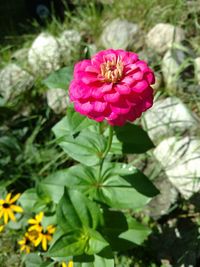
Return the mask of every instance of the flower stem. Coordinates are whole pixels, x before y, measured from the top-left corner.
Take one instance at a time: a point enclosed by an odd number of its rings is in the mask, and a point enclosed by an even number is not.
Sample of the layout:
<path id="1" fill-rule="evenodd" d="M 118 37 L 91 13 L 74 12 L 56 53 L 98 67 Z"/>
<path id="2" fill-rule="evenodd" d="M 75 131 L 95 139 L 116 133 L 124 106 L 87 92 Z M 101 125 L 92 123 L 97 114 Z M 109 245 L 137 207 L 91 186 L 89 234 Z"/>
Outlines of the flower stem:
<path id="1" fill-rule="evenodd" d="M 110 150 L 112 144 L 113 136 L 113 127 L 111 126 L 109 126 L 109 135 L 107 145 L 102 157 L 101 162 L 100 160 L 99 174 L 99 178 L 101 178 L 102 170 L 104 161 L 106 157 Z"/>

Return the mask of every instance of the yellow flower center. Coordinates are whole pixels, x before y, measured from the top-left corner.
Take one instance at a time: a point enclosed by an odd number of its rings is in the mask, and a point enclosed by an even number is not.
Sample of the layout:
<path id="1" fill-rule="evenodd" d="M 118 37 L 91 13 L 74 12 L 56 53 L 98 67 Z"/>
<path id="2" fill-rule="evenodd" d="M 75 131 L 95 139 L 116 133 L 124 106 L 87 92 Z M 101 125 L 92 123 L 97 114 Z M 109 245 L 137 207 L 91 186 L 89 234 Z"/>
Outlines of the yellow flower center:
<path id="1" fill-rule="evenodd" d="M 120 57 L 114 59 L 113 57 L 112 61 L 107 61 L 101 64 L 100 69 L 101 67 L 101 74 L 104 78 L 105 83 L 106 82 L 110 82 L 114 83 L 118 82 L 121 78 L 123 74 L 123 72 L 124 66 L 122 61 Z"/>
<path id="2" fill-rule="evenodd" d="M 10 205 L 9 203 L 5 203 L 1 206 L 3 206 L 3 208 L 7 209 L 8 207 L 9 209 Z"/>

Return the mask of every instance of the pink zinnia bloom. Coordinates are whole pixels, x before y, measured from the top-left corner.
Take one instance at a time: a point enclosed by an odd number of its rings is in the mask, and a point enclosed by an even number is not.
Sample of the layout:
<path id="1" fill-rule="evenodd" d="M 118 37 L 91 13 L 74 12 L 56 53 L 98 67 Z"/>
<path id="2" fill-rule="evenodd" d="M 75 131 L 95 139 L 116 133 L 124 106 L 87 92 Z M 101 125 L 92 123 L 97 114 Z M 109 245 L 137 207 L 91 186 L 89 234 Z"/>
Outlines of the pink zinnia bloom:
<path id="1" fill-rule="evenodd" d="M 140 117 L 142 113 L 152 106 L 153 102 L 153 90 L 151 86 L 155 81 L 153 71 L 148 66 L 146 62 L 139 60 L 137 54 L 121 50 L 116 50 L 110 49 L 108 50 L 100 51 L 91 58 L 91 60 L 85 60 L 81 61 L 75 65 L 74 74 L 74 78 L 71 83 L 69 91 L 70 99 L 74 104 L 75 110 L 81 114 L 99 122 L 106 120 L 111 125 L 123 126 L 128 121 L 133 122 L 136 118 Z"/>

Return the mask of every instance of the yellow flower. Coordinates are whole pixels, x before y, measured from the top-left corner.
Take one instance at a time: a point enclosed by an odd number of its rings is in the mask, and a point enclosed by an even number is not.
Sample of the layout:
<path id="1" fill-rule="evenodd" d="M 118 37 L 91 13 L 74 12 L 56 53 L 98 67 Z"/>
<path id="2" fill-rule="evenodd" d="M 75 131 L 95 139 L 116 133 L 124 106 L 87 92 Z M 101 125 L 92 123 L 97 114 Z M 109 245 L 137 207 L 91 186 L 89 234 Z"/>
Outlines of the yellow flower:
<path id="1" fill-rule="evenodd" d="M 12 199 L 11 197 L 11 193 L 8 193 L 5 199 L 0 199 L 0 220 L 3 216 L 4 218 L 4 224 L 7 224 L 10 218 L 12 221 L 16 221 L 16 219 L 14 213 L 15 212 L 19 213 L 23 212 L 23 209 L 19 206 L 12 204 L 15 203 L 20 196 L 20 194 L 16 194 Z"/>
<path id="2" fill-rule="evenodd" d="M 37 213 L 34 219 L 32 218 L 28 220 L 28 223 L 32 225 L 32 226 L 29 227 L 28 231 L 34 231 L 34 230 L 39 232 L 43 231 L 41 230 L 43 229 L 41 224 L 44 214 L 45 213 L 41 212 L 38 214 Z"/>
<path id="3" fill-rule="evenodd" d="M 49 227 L 48 225 L 45 231 L 44 229 L 40 232 L 38 232 L 38 238 L 35 240 L 33 242 L 35 246 L 35 247 L 39 246 L 40 242 L 42 245 L 42 247 L 45 252 L 47 249 L 48 241 L 49 243 L 52 239 L 52 236 L 55 231 L 55 227 L 53 225 L 49 225 Z"/>
<path id="4" fill-rule="evenodd" d="M 4 225 L 0 225 L 0 234 L 4 229 Z"/>
<path id="5" fill-rule="evenodd" d="M 29 236 L 30 241 L 33 243 L 37 240 L 39 236 L 39 232 L 35 230 L 31 230 L 33 231 L 29 231 L 27 232 Z"/>
<path id="6" fill-rule="evenodd" d="M 28 254 L 29 252 L 30 254 L 31 248 L 31 240 L 29 234 L 30 233 L 25 233 L 24 237 L 19 241 L 18 240 L 18 244 L 21 246 L 20 249 L 22 251 L 23 251 Z"/>
<path id="7" fill-rule="evenodd" d="M 73 261 L 69 261 L 68 264 L 64 262 L 62 262 L 61 266 L 64 267 L 73 267 Z"/>

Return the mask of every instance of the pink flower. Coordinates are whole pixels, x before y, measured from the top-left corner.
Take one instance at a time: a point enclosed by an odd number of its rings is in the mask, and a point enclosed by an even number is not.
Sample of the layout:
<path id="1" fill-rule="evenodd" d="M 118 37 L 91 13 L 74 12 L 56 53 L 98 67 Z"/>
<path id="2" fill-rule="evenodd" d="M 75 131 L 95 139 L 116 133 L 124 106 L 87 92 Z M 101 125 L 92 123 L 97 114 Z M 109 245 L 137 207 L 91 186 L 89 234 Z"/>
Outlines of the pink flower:
<path id="1" fill-rule="evenodd" d="M 142 113 L 151 107 L 153 103 L 153 90 L 151 86 L 155 81 L 153 71 L 148 66 L 146 62 L 139 60 L 137 54 L 121 50 L 116 50 L 110 49 L 108 50 L 100 51 L 89 60 L 85 60 L 81 61 L 75 65 L 74 74 L 74 78 L 71 83 L 69 91 L 70 99 L 74 104 L 75 110 L 83 115 L 99 122 L 106 120 L 111 125 L 123 126 L 128 121 L 133 122 L 136 118 L 140 117 Z"/>

